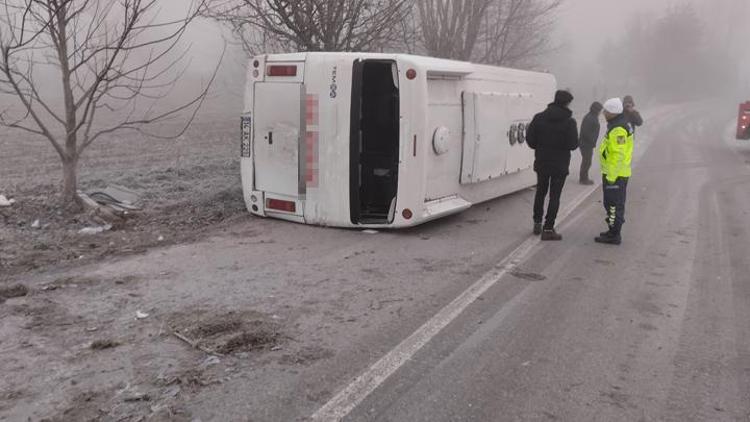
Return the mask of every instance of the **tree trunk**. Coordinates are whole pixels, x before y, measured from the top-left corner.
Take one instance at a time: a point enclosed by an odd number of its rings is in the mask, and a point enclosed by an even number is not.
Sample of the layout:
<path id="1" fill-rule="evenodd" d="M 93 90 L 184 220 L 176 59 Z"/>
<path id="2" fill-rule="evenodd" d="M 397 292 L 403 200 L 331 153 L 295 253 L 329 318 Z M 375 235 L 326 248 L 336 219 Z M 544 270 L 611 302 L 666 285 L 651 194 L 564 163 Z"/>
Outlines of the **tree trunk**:
<path id="1" fill-rule="evenodd" d="M 63 184 L 62 203 L 68 206 L 77 203 L 77 196 L 78 180 L 77 176 L 78 170 L 78 156 L 62 160 L 63 168 Z"/>

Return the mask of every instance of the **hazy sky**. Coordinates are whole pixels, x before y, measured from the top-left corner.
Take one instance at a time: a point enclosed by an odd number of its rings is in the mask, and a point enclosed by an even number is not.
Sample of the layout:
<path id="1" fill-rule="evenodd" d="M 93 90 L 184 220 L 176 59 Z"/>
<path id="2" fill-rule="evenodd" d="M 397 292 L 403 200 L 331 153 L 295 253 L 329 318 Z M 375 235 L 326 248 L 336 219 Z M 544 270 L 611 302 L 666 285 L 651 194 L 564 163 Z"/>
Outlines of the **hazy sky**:
<path id="1" fill-rule="evenodd" d="M 606 40 L 616 41 L 622 38 L 632 19 L 636 14 L 661 16 L 666 8 L 685 3 L 693 3 L 700 13 L 706 16 L 708 30 L 718 34 L 722 31 L 735 34 L 734 40 L 750 39 L 750 0 L 564 0 L 556 24 L 554 42 L 561 47 L 544 60 L 543 67 L 556 74 L 561 87 L 578 88 L 583 100 L 595 94 L 587 84 L 581 84 L 580 78 L 589 81 L 591 72 L 601 72 L 597 59 Z M 223 42 L 221 29 L 213 22 L 200 20 L 191 28 L 187 38 L 192 43 L 193 69 L 197 74 L 210 72 Z M 244 58 L 240 59 L 236 55 L 224 66 L 232 77 L 217 81 L 219 85 L 235 84 L 234 77 L 243 78 Z M 161 0 L 163 14 L 173 17 L 184 15 L 187 0 Z M 750 58 L 745 65 L 750 75 Z"/>
<path id="2" fill-rule="evenodd" d="M 673 1 L 667 0 L 566 0 L 563 4 L 558 23 L 558 29 L 563 38 L 562 41 L 573 56 L 586 59 L 598 54 L 603 42 L 607 39 L 616 39 L 620 36 L 616 31 L 623 28 L 622 22 L 627 22 L 630 17 L 638 13 L 657 13 Z"/>
<path id="3" fill-rule="evenodd" d="M 618 39 L 621 35 L 617 33 L 618 27 L 623 30 L 623 22 L 627 23 L 632 17 L 638 14 L 660 16 L 663 11 L 672 6 L 691 2 L 702 15 L 709 21 L 708 30 L 725 30 L 728 25 L 732 25 L 741 32 L 744 30 L 747 37 L 750 24 L 750 0 L 565 0 L 562 9 L 558 23 L 558 30 L 573 54 L 579 57 L 587 57 L 597 53 L 606 39 Z"/>

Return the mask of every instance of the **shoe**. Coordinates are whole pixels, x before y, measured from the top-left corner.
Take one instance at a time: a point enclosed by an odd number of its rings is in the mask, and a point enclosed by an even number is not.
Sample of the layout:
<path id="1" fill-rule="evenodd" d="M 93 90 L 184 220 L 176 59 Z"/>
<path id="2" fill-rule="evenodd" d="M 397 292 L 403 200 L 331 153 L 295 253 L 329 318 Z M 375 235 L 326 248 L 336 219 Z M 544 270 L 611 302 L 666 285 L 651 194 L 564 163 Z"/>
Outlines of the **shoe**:
<path id="1" fill-rule="evenodd" d="M 606 233 L 595 238 L 595 242 L 598 243 L 606 244 L 619 245 L 621 244 L 621 236 L 618 234 L 613 234 L 609 232 Z"/>
<path id="2" fill-rule="evenodd" d="M 541 235 L 541 240 L 544 241 L 558 241 L 562 240 L 562 235 L 558 234 L 554 229 L 544 229 Z"/>
<path id="3" fill-rule="evenodd" d="M 536 235 L 540 235 L 542 232 L 542 224 L 540 223 L 534 223 L 533 230 L 533 234 Z"/>
<path id="4" fill-rule="evenodd" d="M 593 185 L 594 183 L 594 181 L 587 179 L 585 180 L 580 180 L 580 184 L 583 185 Z"/>

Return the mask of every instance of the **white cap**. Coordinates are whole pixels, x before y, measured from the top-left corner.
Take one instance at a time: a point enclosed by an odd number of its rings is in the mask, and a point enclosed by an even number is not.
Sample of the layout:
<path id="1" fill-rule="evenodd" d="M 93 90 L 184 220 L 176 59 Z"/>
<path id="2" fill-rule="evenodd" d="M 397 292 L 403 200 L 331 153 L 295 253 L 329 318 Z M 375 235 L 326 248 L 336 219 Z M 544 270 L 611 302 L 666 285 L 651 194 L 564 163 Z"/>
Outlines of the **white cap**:
<path id="1" fill-rule="evenodd" d="M 619 114 L 623 113 L 624 109 L 623 103 L 620 98 L 611 98 L 605 102 L 603 106 L 604 110 L 610 113 L 615 114 Z"/>

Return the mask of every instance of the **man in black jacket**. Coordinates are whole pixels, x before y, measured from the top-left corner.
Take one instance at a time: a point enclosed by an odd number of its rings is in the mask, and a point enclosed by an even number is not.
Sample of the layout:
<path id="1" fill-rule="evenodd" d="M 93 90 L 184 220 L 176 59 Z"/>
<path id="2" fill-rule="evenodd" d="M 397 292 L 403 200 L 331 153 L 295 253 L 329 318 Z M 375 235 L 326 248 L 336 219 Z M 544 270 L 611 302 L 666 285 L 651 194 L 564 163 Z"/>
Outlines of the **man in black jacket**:
<path id="1" fill-rule="evenodd" d="M 579 180 L 581 184 L 588 185 L 592 185 L 595 183 L 589 178 L 588 173 L 592 163 L 593 151 L 596 145 L 600 132 L 600 126 L 599 117 L 603 108 L 602 104 L 598 102 L 593 102 L 589 112 L 582 121 L 580 130 L 579 145 L 582 158 Z"/>
<path id="2" fill-rule="evenodd" d="M 629 124 L 629 130 L 634 133 L 636 127 L 640 127 L 644 124 L 644 120 L 640 114 L 635 108 L 635 103 L 633 98 L 631 95 L 627 95 L 623 98 L 624 112 Z"/>
<path id="3" fill-rule="evenodd" d="M 546 110 L 534 116 L 527 130 L 527 143 L 535 152 L 534 170 L 537 174 L 538 181 L 533 213 L 534 229 L 534 234 L 541 234 L 541 240 L 561 240 L 562 236 L 555 231 L 555 222 L 559 208 L 561 195 L 569 170 L 571 152 L 578 147 L 578 136 L 577 125 L 569 106 L 574 97 L 567 91 L 557 91 L 553 103 L 549 104 Z M 542 222 L 544 214 L 544 204 L 548 191 L 550 197 L 546 217 L 542 228 Z"/>

